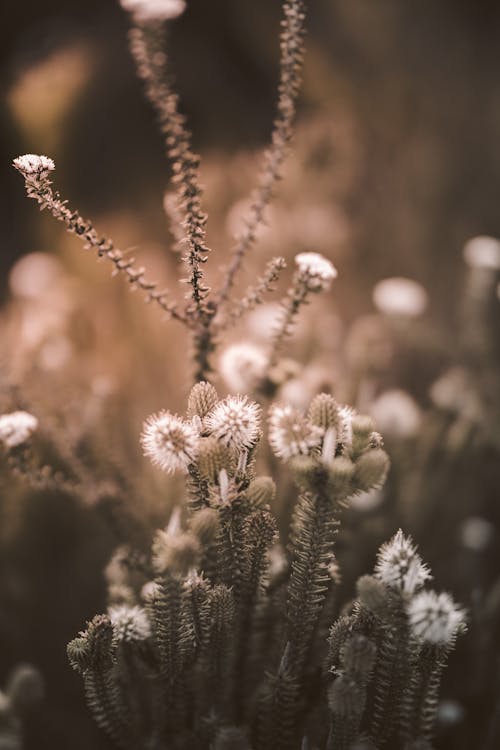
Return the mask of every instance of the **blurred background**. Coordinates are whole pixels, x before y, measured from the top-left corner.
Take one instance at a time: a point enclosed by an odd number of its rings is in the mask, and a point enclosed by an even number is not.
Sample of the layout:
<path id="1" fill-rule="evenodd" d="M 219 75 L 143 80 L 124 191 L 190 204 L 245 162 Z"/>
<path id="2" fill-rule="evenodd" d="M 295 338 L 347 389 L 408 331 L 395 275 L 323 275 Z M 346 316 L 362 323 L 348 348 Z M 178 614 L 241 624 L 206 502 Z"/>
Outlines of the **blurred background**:
<path id="1" fill-rule="evenodd" d="M 377 364 L 376 396 L 388 389 L 405 389 L 421 410 L 444 409 L 446 416 L 431 414 L 433 432 L 411 433 L 404 452 L 394 437 L 395 468 L 381 518 L 370 508 L 366 522 L 353 517 L 351 534 L 365 531 L 371 541 L 349 578 L 367 571 L 377 546 L 400 520 L 414 533 L 440 583 L 486 617 L 492 634 L 471 639 L 452 669 L 437 746 L 469 749 L 496 736 L 488 723 L 500 704 L 498 656 L 487 666 L 489 649 L 498 646 L 499 573 L 498 422 L 483 415 L 498 415 L 498 307 L 494 282 L 483 321 L 489 334 L 466 324 L 470 269 L 463 261 L 463 245 L 476 235 L 500 236 L 498 133 L 500 129 L 500 5 L 493 0 L 378 0 L 316 0 L 310 3 L 304 83 L 293 151 L 257 251 L 247 263 L 247 278 L 258 272 L 267 258 L 311 249 L 329 256 L 340 272 L 333 293 L 323 305 L 325 331 L 307 321 L 294 353 L 299 362 L 324 353 L 315 382 L 338 380 L 347 399 L 352 371 L 360 374 L 359 351 L 372 345 L 379 355 L 389 337 L 390 363 Z M 128 21 L 115 0 L 47 0 L 43 3 L 3 1 L 0 11 L 0 379 L 1 409 L 28 408 L 44 418 L 62 468 L 79 473 L 63 450 L 62 434 L 95 462 L 96 472 L 114 479 L 108 495 L 82 504 L 77 498 L 41 490 L 30 497 L 15 483 L 0 492 L 0 685 L 16 662 L 30 661 L 40 668 L 46 683 L 46 701 L 25 724 L 26 748 L 104 748 L 108 745 L 87 714 L 79 681 L 67 666 L 64 645 L 105 603 L 104 567 L 112 551 L 134 525 L 118 530 L 113 501 L 124 481 L 115 463 L 130 461 L 127 491 L 133 514 L 161 523 L 159 477 L 145 470 L 136 444 L 141 422 L 153 409 L 177 409 L 187 390 L 185 373 L 189 355 L 184 334 L 145 307 L 45 214 L 26 198 L 21 178 L 10 165 L 13 158 L 26 152 L 46 154 L 56 161 L 55 183 L 63 195 L 121 248 L 133 254 L 180 299 L 179 256 L 162 207 L 169 176 L 160 137 L 127 48 Z M 188 0 L 188 11 L 172 25 L 169 47 L 183 106 L 201 157 L 211 255 L 210 278 L 216 284 L 248 194 L 257 179 L 258 154 L 270 136 L 278 71 L 279 0 Z M 358 322 L 374 315 L 373 286 L 383 278 L 404 276 L 419 282 L 428 295 L 424 321 L 411 330 Z M 400 476 L 417 454 L 421 463 L 404 497 L 433 499 L 446 492 L 454 511 L 417 515 L 393 504 L 401 489 Z M 482 435 L 452 435 L 450 453 L 443 446 L 464 402 L 473 403 L 465 417 Z M 431 385 L 456 366 L 461 374 L 443 388 L 455 401 L 429 396 Z M 475 533 L 476 547 L 463 543 L 462 524 L 472 517 L 490 525 Z M 234 336 L 260 335 L 258 318 Z M 480 662 L 482 671 L 466 686 L 469 665 Z M 440 533 L 450 532 L 450 553 L 445 554 Z M 489 540 L 478 558 L 477 537 Z"/>

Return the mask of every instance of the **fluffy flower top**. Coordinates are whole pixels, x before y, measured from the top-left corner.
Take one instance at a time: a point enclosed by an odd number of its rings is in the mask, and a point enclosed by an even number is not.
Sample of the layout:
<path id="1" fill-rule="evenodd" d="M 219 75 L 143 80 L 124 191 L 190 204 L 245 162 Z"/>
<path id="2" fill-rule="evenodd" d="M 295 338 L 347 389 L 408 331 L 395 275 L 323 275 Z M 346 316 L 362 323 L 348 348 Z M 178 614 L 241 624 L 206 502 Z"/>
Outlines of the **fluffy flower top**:
<path id="1" fill-rule="evenodd" d="M 145 423 L 141 437 L 141 442 L 144 452 L 152 461 L 156 465 L 168 473 L 179 472 L 187 473 L 188 468 L 195 458 L 197 454 L 199 439 L 198 433 L 193 425 L 185 420 L 169 412 L 163 411 L 156 415 L 152 415 Z"/>
<path id="2" fill-rule="evenodd" d="M 379 311 L 388 315 L 401 316 L 412 318 L 421 315 L 425 310 L 427 306 L 427 293 L 423 286 L 414 280 L 402 277 L 391 277 L 378 282 L 375 286 L 373 292 L 373 300 L 375 305 Z"/>
<path id="3" fill-rule="evenodd" d="M 173 19 L 182 14 L 186 7 L 185 0 L 119 0 L 123 9 L 131 13 L 136 22 L 164 21 Z"/>
<path id="4" fill-rule="evenodd" d="M 218 403 L 205 419 L 205 426 L 209 433 L 230 448 L 239 451 L 248 450 L 256 444 L 260 436 L 260 428 L 261 418 L 260 407 L 255 402 L 249 401 L 246 396 L 231 396 Z"/>
<path id="5" fill-rule="evenodd" d="M 283 460 L 287 460 L 299 455 L 309 455 L 312 450 L 319 447 L 324 433 L 323 429 L 310 423 L 300 411 L 289 405 L 282 406 L 274 403 L 269 410 L 269 427 L 268 440 L 275 455 Z"/>
<path id="6" fill-rule="evenodd" d="M 466 243 L 464 247 L 464 257 L 465 261 L 470 267 L 475 268 L 487 269 L 494 271 L 500 269 L 500 241 L 495 238 L 487 236 L 479 236 L 473 238 Z"/>
<path id="7" fill-rule="evenodd" d="M 110 607 L 108 612 L 113 628 L 113 635 L 117 642 L 132 642 L 143 641 L 147 639 L 151 636 L 151 626 L 146 612 L 141 606 L 137 606 L 119 605 L 121 606 Z"/>
<path id="8" fill-rule="evenodd" d="M 311 292 L 327 291 L 330 287 L 333 280 L 337 277 L 338 273 L 336 269 L 331 262 L 322 255 L 314 252 L 304 252 L 295 256 L 295 262 L 302 277 Z"/>
<path id="9" fill-rule="evenodd" d="M 259 347 L 249 343 L 242 343 L 230 346 L 224 350 L 219 362 L 221 374 L 228 386 L 230 390 L 236 393 L 242 393 L 254 390 L 264 375 L 267 367 L 268 359 L 263 350 Z"/>
<path id="10" fill-rule="evenodd" d="M 418 638 L 433 644 L 447 645 L 452 641 L 460 626 L 465 625 L 465 612 L 457 606 L 450 595 L 444 592 L 440 593 L 431 590 L 421 592 L 411 599 L 407 606 L 407 612 L 412 633 Z"/>
<path id="11" fill-rule="evenodd" d="M 43 155 L 29 154 L 25 154 L 14 159 L 13 164 L 15 168 L 19 171 L 27 178 L 33 178 L 41 180 L 47 178 L 50 172 L 55 171 L 55 164 L 53 160 Z"/>
<path id="12" fill-rule="evenodd" d="M 431 576 L 430 572 L 418 554 L 410 537 L 405 537 L 400 529 L 389 542 L 382 545 L 379 551 L 375 568 L 375 576 L 387 586 L 398 590 L 406 594 L 412 594 L 422 586 Z"/>
<path id="13" fill-rule="evenodd" d="M 38 421 L 36 417 L 25 411 L 17 411 L 6 414 L 0 416 L 0 442 L 8 449 L 16 447 L 21 445 L 28 441 L 31 436 L 36 430 L 38 426 Z"/>

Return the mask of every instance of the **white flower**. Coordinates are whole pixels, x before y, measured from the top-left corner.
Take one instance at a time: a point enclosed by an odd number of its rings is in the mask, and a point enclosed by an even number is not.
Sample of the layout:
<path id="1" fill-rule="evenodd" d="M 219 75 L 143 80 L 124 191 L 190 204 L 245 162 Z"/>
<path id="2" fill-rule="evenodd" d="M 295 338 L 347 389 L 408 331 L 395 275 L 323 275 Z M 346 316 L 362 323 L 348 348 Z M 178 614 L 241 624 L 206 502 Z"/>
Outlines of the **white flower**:
<path id="1" fill-rule="evenodd" d="M 164 411 L 152 416 L 145 423 L 141 437 L 141 442 L 144 452 L 154 463 L 168 473 L 172 473 L 176 471 L 187 473 L 188 467 L 193 461 L 197 453 L 199 438 L 198 434 L 192 424 L 169 412 Z"/>
<path id="2" fill-rule="evenodd" d="M 53 160 L 43 155 L 25 154 L 14 159 L 13 163 L 14 167 L 26 177 L 34 178 L 38 180 L 43 180 L 47 178 L 50 172 L 55 171 L 55 164 Z"/>
<path id="3" fill-rule="evenodd" d="M 418 432 L 422 417 L 420 408 L 414 399 L 405 391 L 398 389 L 384 391 L 370 406 L 370 414 L 376 422 L 378 430 L 384 435 L 390 435 L 396 438 L 408 438 L 413 436 Z"/>
<path id="4" fill-rule="evenodd" d="M 219 363 L 220 372 L 227 384 L 230 390 L 236 393 L 243 393 L 254 390 L 265 373 L 268 362 L 268 358 L 261 348 L 249 343 L 242 343 L 230 346 L 226 348 L 221 357 Z"/>
<path id="5" fill-rule="evenodd" d="M 248 400 L 246 396 L 231 396 L 218 403 L 205 419 L 205 426 L 210 433 L 224 444 L 237 451 L 249 449 L 255 445 L 260 435 L 260 407 L 254 402 Z"/>
<path id="6" fill-rule="evenodd" d="M 283 406 L 274 403 L 269 410 L 269 429 L 268 440 L 275 455 L 284 460 L 300 455 L 309 455 L 313 449 L 319 447 L 324 433 L 323 429 L 310 423 L 301 412 L 289 405 Z"/>
<path id="7" fill-rule="evenodd" d="M 471 239 L 465 244 L 463 253 L 465 261 L 470 267 L 486 269 L 495 271 L 500 269 L 500 241 L 495 238 L 487 236 L 479 236 Z"/>
<path id="8" fill-rule="evenodd" d="M 161 21 L 171 20 L 182 14 L 186 7 L 185 0 L 119 0 L 123 9 L 131 13 L 136 22 Z"/>
<path id="9" fill-rule="evenodd" d="M 405 537 L 400 529 L 389 542 L 382 545 L 378 553 L 375 569 L 375 576 L 390 588 L 397 589 L 407 594 L 412 594 L 425 583 L 425 581 L 431 578 L 430 571 L 422 561 L 410 537 Z"/>
<path id="10" fill-rule="evenodd" d="M 145 640 L 151 636 L 151 626 L 146 612 L 142 607 L 138 606 L 119 605 L 109 608 L 108 612 L 113 628 L 114 636 L 117 641 L 133 642 Z"/>
<path id="11" fill-rule="evenodd" d="M 391 277 L 378 282 L 375 286 L 373 292 L 373 300 L 375 305 L 379 311 L 388 315 L 401 316 L 410 318 L 419 316 L 424 312 L 427 306 L 427 293 L 423 286 L 415 281 L 407 278 L 399 277 Z"/>
<path id="12" fill-rule="evenodd" d="M 333 280 L 337 277 L 338 273 L 336 269 L 331 262 L 322 255 L 314 252 L 304 252 L 295 256 L 295 262 L 310 292 L 327 291 L 330 287 Z"/>
<path id="13" fill-rule="evenodd" d="M 465 612 L 457 606 L 450 595 L 446 593 L 438 593 L 432 590 L 419 592 L 407 605 L 407 612 L 411 630 L 416 637 L 434 644 L 447 644 L 453 639 L 459 627 L 465 623 Z"/>
<path id="14" fill-rule="evenodd" d="M 31 436 L 38 427 L 38 421 L 36 417 L 24 411 L 17 411 L 6 414 L 0 416 L 0 443 L 3 443 L 4 447 L 8 449 L 19 446 L 28 441 Z"/>
<path id="15" fill-rule="evenodd" d="M 142 586 L 140 594 L 142 601 L 148 602 L 153 600 L 161 593 L 161 588 L 159 584 L 153 580 L 148 581 Z"/>

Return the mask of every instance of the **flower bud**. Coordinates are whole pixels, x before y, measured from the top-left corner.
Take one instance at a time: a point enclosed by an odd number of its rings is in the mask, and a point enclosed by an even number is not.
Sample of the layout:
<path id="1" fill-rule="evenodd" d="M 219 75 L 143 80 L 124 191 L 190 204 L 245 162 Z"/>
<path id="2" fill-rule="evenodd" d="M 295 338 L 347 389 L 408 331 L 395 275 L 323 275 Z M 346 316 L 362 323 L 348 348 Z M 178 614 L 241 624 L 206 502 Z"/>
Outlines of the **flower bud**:
<path id="1" fill-rule="evenodd" d="M 234 469 L 234 464 L 232 452 L 228 446 L 211 435 L 210 437 L 200 440 L 198 458 L 198 469 L 201 479 L 213 484 L 218 484 L 220 472 L 223 470 L 231 474 Z"/>
<path id="2" fill-rule="evenodd" d="M 382 449 L 378 448 L 369 450 L 361 455 L 355 464 L 354 483 L 358 489 L 365 491 L 375 487 L 380 487 L 384 482 L 386 478 L 390 463 L 387 454 Z"/>
<path id="3" fill-rule="evenodd" d="M 190 393 L 188 399 L 188 404 L 187 415 L 189 419 L 197 416 L 203 419 L 215 406 L 218 402 L 218 395 L 216 390 L 213 385 L 204 381 L 195 384 Z"/>
<path id="4" fill-rule="evenodd" d="M 246 491 L 246 496 L 249 502 L 256 507 L 271 504 L 276 495 L 276 486 L 274 481 L 271 477 L 261 476 L 252 481 Z"/>
<path id="5" fill-rule="evenodd" d="M 313 424 L 326 430 L 332 427 L 339 431 L 340 420 L 339 411 L 339 407 L 335 399 L 330 394 L 322 393 L 313 398 L 308 411 L 308 420 Z"/>

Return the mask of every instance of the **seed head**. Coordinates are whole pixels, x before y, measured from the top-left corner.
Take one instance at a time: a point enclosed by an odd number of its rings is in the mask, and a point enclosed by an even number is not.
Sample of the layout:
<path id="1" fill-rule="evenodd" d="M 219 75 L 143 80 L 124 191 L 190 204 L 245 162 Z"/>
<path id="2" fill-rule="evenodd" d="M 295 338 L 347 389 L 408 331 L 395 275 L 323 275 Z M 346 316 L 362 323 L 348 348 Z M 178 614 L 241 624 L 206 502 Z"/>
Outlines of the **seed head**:
<path id="1" fill-rule="evenodd" d="M 24 411 L 18 411 L 6 414 L 0 416 L 0 441 L 6 449 L 17 447 L 27 442 L 38 427 L 38 421 L 36 417 Z"/>
<path id="2" fill-rule="evenodd" d="M 268 360 L 267 356 L 261 348 L 249 343 L 243 343 L 230 346 L 224 351 L 220 359 L 219 365 L 221 374 L 230 390 L 236 393 L 240 393 L 251 392 L 256 388 L 263 377 L 267 366 Z"/>
<path id="3" fill-rule="evenodd" d="M 375 568 L 375 576 L 387 586 L 407 594 L 412 594 L 420 588 L 431 576 L 429 569 L 422 561 L 410 537 L 405 537 L 400 529 L 390 541 L 382 545 L 379 551 Z"/>
<path id="4" fill-rule="evenodd" d="M 261 418 L 260 407 L 255 402 L 249 401 L 246 396 L 230 396 L 223 401 L 219 402 L 206 418 L 205 425 L 210 434 L 230 448 L 238 452 L 252 448 L 259 440 Z"/>
<path id="5" fill-rule="evenodd" d="M 119 605 L 121 606 L 111 607 L 108 612 L 113 628 L 113 636 L 117 642 L 134 642 L 143 641 L 150 637 L 151 633 L 151 626 L 146 611 L 141 607 L 135 606 Z"/>
<path id="6" fill-rule="evenodd" d="M 269 432 L 268 439 L 274 454 L 283 460 L 287 460 L 300 455 L 309 455 L 316 448 L 320 446 L 324 431 L 321 427 L 311 424 L 300 411 L 289 405 L 283 406 L 274 403 L 269 410 Z"/>
<path id="7" fill-rule="evenodd" d="M 444 592 L 438 593 L 432 590 L 420 592 L 410 600 L 407 606 L 407 611 L 410 627 L 414 635 L 430 643 L 444 645 L 450 643 L 456 634 L 459 627 L 465 624 L 465 612 L 457 606 L 450 595 Z"/>
<path id="8" fill-rule="evenodd" d="M 195 458 L 197 454 L 199 439 L 197 432 L 192 424 L 169 412 L 164 411 L 152 416 L 145 423 L 141 437 L 141 442 L 144 452 L 152 461 L 156 465 L 168 473 L 180 472 L 187 473 L 188 468 Z"/>

